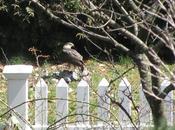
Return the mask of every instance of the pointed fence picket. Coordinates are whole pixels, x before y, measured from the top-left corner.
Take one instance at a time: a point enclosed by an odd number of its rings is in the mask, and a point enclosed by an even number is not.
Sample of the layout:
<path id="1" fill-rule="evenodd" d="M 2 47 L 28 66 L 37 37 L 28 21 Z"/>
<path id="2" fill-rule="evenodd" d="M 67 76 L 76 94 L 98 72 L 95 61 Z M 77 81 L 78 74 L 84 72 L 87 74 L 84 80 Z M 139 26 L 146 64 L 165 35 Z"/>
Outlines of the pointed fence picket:
<path id="1" fill-rule="evenodd" d="M 110 109 L 110 99 L 107 95 L 108 88 L 109 84 L 107 80 L 104 77 L 100 82 L 98 86 L 98 93 L 97 91 L 98 99 L 98 107 L 99 105 L 98 110 L 98 119 L 99 117 L 100 121 L 98 121 L 99 128 L 100 126 L 102 130 L 103 129 L 108 130 L 109 129 L 108 127 L 110 120 L 110 113 L 109 115 L 110 111 L 109 113 Z"/>
<path id="2" fill-rule="evenodd" d="M 129 82 L 126 78 L 123 78 L 120 83 L 119 86 L 119 91 L 118 93 L 119 101 L 121 105 L 121 106 L 119 110 L 119 119 L 121 122 L 122 126 L 127 126 L 125 125 L 129 124 L 130 120 L 129 121 L 128 115 L 131 116 L 131 99 L 130 99 L 132 95 L 131 94 L 131 86 Z"/>
<path id="3" fill-rule="evenodd" d="M 97 92 L 98 96 L 98 106 L 99 104 L 98 111 L 98 117 L 101 121 L 101 123 L 104 123 L 105 121 L 109 121 L 110 115 L 109 116 L 110 104 L 110 99 L 107 95 L 107 92 L 109 84 L 107 80 L 104 78 L 103 78 L 99 84 L 98 87 L 98 94 Z"/>
<path id="4" fill-rule="evenodd" d="M 57 100 L 56 101 L 56 107 L 57 119 L 59 122 L 61 124 L 65 122 L 67 122 L 67 118 L 66 117 L 68 114 L 68 96 L 69 88 L 67 84 L 64 80 L 65 79 L 61 79 L 56 86 L 56 96 Z"/>
<path id="5" fill-rule="evenodd" d="M 79 82 L 76 92 L 77 90 L 77 109 L 76 107 L 77 113 L 76 113 L 77 115 L 77 122 L 80 123 L 89 124 L 89 85 L 83 80 L 81 80 L 80 83 Z"/>
<path id="6" fill-rule="evenodd" d="M 44 80 L 40 79 L 36 85 L 35 90 L 35 124 L 32 126 L 34 130 L 45 130 L 49 128 L 53 129 L 62 130 L 88 130 L 92 129 L 99 130 L 104 130 L 125 129 L 130 130 L 135 128 L 131 125 L 130 120 L 127 116 L 132 116 L 132 104 L 131 99 L 132 95 L 131 86 L 128 80 L 125 78 L 122 79 L 119 85 L 118 95 L 119 99 L 118 101 L 120 104 L 118 115 L 118 122 L 120 122 L 120 126 L 116 126 L 111 119 L 110 114 L 110 109 L 111 105 L 110 100 L 108 93 L 109 82 L 104 78 L 100 82 L 98 86 L 97 94 L 97 119 L 99 119 L 96 124 L 91 125 L 89 115 L 91 115 L 89 110 L 90 102 L 90 89 L 89 85 L 86 81 L 82 80 L 79 83 L 76 90 L 76 112 L 74 116 L 76 116 L 75 123 L 68 123 L 69 117 L 69 107 L 70 103 L 69 94 L 69 85 L 62 78 L 56 85 L 56 99 L 56 116 L 57 122 L 53 125 L 48 124 L 48 87 Z M 19 120 L 22 125 L 24 124 L 24 120 L 27 121 L 29 116 L 27 115 L 28 109 L 27 105 L 28 97 L 26 96 L 28 92 L 28 87 L 27 82 L 28 76 L 31 72 L 27 71 L 25 78 L 22 73 L 22 77 L 18 75 L 16 78 L 11 78 L 17 73 L 9 73 L 6 68 L 4 73 L 8 81 L 8 97 L 8 102 L 11 107 L 19 106 L 14 110 L 20 114 L 23 120 Z M 138 129 L 144 126 L 151 125 L 151 114 L 149 106 L 145 98 L 142 90 L 140 90 L 140 94 L 139 117 L 139 123 L 135 123 L 138 125 Z M 165 99 L 165 110 L 167 119 L 169 125 L 173 125 L 173 93 L 171 92 Z M 168 80 L 164 80 L 161 85 L 162 89 L 169 85 L 170 82 Z M 26 121 L 24 126 L 22 126 L 22 129 L 29 130 L 32 129 L 28 127 Z M 19 104 L 24 103 L 24 106 Z M 26 98 L 22 98 L 23 95 Z M 31 65 L 29 68 L 31 69 Z M 17 89 L 19 92 L 18 94 Z"/>
<path id="7" fill-rule="evenodd" d="M 48 118 L 48 99 L 47 101 L 48 95 L 48 87 L 44 80 L 42 79 L 40 79 L 36 85 L 35 90 L 35 101 L 36 99 L 35 104 L 35 125 L 36 129 L 42 127 L 47 127 L 48 121 L 47 122 Z"/>
<path id="8" fill-rule="evenodd" d="M 140 84 L 140 99 L 139 114 L 139 120 L 138 125 L 141 126 L 145 125 L 146 126 L 150 126 L 151 124 L 151 119 L 152 121 L 151 114 L 151 110 L 145 96 L 144 95 L 142 86 Z"/>
<path id="9" fill-rule="evenodd" d="M 169 92 L 169 94 L 165 97 L 164 102 L 164 109 L 166 117 L 168 121 L 168 125 L 173 126 L 173 112 L 174 114 L 173 105 L 173 91 Z M 170 81 L 169 81 L 165 79 L 161 84 L 161 90 L 165 89 L 167 85 L 168 86 L 171 84 Z"/>

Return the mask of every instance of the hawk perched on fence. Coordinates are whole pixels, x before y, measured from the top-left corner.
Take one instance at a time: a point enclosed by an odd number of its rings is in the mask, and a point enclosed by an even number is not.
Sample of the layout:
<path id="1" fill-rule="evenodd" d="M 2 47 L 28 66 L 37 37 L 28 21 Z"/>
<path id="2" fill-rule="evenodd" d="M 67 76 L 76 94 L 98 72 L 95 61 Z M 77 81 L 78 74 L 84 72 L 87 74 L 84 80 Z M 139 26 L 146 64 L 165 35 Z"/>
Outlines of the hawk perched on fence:
<path id="1" fill-rule="evenodd" d="M 68 42 L 63 46 L 63 50 L 64 58 L 65 62 L 72 64 L 76 66 L 81 67 L 81 70 L 83 73 L 84 67 L 83 57 L 74 49 L 71 47 L 74 47 L 74 44 L 70 42 Z"/>

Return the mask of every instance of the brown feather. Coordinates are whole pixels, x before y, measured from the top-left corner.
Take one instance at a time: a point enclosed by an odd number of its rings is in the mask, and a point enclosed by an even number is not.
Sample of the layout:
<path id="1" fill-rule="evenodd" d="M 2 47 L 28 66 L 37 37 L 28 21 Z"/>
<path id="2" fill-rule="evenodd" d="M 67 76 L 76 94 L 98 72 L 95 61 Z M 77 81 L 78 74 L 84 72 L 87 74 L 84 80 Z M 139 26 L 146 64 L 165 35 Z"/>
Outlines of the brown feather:
<path id="1" fill-rule="evenodd" d="M 83 57 L 75 50 L 70 48 L 63 48 L 63 50 L 65 61 L 69 63 L 74 65 L 79 66 L 80 66 L 82 70 L 84 67 Z"/>

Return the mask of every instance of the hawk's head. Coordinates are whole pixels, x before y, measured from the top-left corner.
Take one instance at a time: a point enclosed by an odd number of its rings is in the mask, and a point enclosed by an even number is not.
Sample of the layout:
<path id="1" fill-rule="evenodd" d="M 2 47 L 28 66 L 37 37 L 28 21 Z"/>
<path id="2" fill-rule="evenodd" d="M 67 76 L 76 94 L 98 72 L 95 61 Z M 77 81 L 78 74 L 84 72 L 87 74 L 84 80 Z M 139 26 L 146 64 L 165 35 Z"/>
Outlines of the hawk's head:
<path id="1" fill-rule="evenodd" d="M 72 49 L 70 48 L 74 47 L 74 44 L 70 42 L 68 42 L 62 47 L 65 49 Z"/>

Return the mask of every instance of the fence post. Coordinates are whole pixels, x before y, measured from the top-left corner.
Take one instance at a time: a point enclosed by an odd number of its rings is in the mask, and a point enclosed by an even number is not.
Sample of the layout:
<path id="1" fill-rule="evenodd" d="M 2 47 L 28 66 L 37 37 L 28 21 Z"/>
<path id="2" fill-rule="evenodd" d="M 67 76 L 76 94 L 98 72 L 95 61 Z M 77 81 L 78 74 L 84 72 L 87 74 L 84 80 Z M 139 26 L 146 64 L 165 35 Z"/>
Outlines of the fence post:
<path id="1" fill-rule="evenodd" d="M 4 67 L 3 73 L 7 79 L 8 86 L 7 87 L 7 92 L 8 96 L 7 98 L 9 107 L 11 108 L 16 107 L 14 110 L 15 112 L 19 114 L 20 115 L 16 118 L 20 121 L 21 129 L 25 130 L 23 129 L 29 129 L 26 122 L 28 121 L 28 102 L 27 104 L 28 98 L 28 77 L 32 72 L 33 67 L 30 65 L 8 65 Z M 13 115 L 15 115 L 14 112 Z"/>

